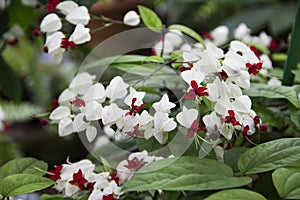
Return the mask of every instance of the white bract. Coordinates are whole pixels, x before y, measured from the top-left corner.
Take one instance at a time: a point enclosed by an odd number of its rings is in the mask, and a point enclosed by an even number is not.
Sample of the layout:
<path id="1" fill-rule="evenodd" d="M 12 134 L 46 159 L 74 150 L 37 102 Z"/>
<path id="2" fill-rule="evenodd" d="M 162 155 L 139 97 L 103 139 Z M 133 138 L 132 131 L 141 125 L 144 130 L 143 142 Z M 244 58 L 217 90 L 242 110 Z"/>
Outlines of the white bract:
<path id="1" fill-rule="evenodd" d="M 40 26 L 41 31 L 47 33 L 51 33 L 60 30 L 62 27 L 61 19 L 56 15 L 57 14 L 51 13 L 47 15 L 43 18 L 43 19 Z"/>
<path id="2" fill-rule="evenodd" d="M 137 26 L 140 22 L 140 18 L 138 14 L 134 11 L 130 11 L 126 13 L 123 19 L 124 24 L 131 26 Z"/>

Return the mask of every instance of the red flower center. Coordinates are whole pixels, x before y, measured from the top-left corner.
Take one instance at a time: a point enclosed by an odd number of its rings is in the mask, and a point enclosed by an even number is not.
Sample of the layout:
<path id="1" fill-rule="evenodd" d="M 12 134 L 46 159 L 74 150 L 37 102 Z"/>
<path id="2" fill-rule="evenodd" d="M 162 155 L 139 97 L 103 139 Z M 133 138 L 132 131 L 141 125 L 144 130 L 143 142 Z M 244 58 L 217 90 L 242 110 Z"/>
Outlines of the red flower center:
<path id="1" fill-rule="evenodd" d="M 50 176 L 50 180 L 51 179 L 54 181 L 61 179 L 60 175 L 61 173 L 61 171 L 63 167 L 62 165 L 57 165 L 59 166 L 56 166 L 54 170 L 50 170 L 48 171 Z"/>
<path id="2" fill-rule="evenodd" d="M 137 171 L 141 168 L 147 163 L 142 160 L 144 159 L 139 160 L 139 159 L 135 157 L 131 160 L 127 160 L 127 162 L 128 164 L 124 166 L 126 167 L 132 171 L 135 172 Z"/>
<path id="3" fill-rule="evenodd" d="M 48 11 L 54 11 L 55 10 L 57 5 L 62 1 L 60 0 L 48 0 L 48 4 L 46 8 Z"/>
<path id="4" fill-rule="evenodd" d="M 260 62 L 255 64 L 246 63 L 246 67 L 248 68 L 249 75 L 250 74 L 256 75 L 262 67 L 262 63 Z"/>
<path id="5" fill-rule="evenodd" d="M 232 110 L 228 110 L 228 112 L 229 116 L 226 116 L 225 119 L 225 123 L 230 123 L 234 126 L 238 125 L 242 125 L 236 120 L 234 111 Z"/>
<path id="6" fill-rule="evenodd" d="M 73 41 L 69 41 L 68 38 L 62 38 L 61 44 L 61 48 L 66 48 L 64 49 L 71 48 L 78 48 L 77 44 L 76 46 L 75 43 Z"/>
<path id="7" fill-rule="evenodd" d="M 204 127 L 200 128 L 200 123 L 199 125 L 198 120 L 194 120 L 194 121 L 191 126 L 192 127 L 188 128 L 186 138 L 186 140 L 188 140 L 192 138 L 194 138 L 196 133 L 202 130 L 204 131 L 207 129 Z"/>
<path id="8" fill-rule="evenodd" d="M 259 60 L 260 58 L 259 53 L 255 46 L 250 46 L 250 50 L 256 55 Z"/>
<path id="9" fill-rule="evenodd" d="M 126 132 L 126 134 L 130 135 L 128 136 L 139 137 L 144 138 L 144 136 L 139 130 L 139 125 L 138 123 L 135 127 L 134 125 L 134 131 L 132 132 Z"/>
<path id="10" fill-rule="evenodd" d="M 115 198 L 114 198 L 113 194 L 109 194 L 111 195 L 104 195 L 102 198 L 102 200 L 119 200 Z"/>
<path id="11" fill-rule="evenodd" d="M 112 173 L 110 174 L 111 180 L 114 180 L 119 186 L 119 176 L 118 178 L 117 173 Z"/>
<path id="12" fill-rule="evenodd" d="M 77 107 L 84 107 L 85 106 L 85 102 L 83 100 L 76 96 L 76 99 L 74 101 L 70 101 L 71 104 Z"/>
<path id="13" fill-rule="evenodd" d="M 201 97 L 202 96 L 207 96 L 209 95 L 207 91 L 206 93 L 207 88 L 205 87 L 200 86 L 200 88 L 198 85 L 196 81 L 194 80 L 192 80 L 190 84 L 191 84 L 192 89 L 190 89 L 188 93 L 185 97 L 185 99 L 193 99 L 197 96 Z"/>
<path id="14" fill-rule="evenodd" d="M 57 97 L 56 99 L 55 97 L 51 102 L 52 108 L 47 111 L 50 112 L 51 112 L 59 106 L 58 101 Z"/>
<path id="15" fill-rule="evenodd" d="M 135 113 L 140 111 L 145 104 L 138 105 L 140 106 L 135 105 L 135 103 L 137 100 L 137 98 L 133 98 L 132 101 L 131 105 L 131 109 L 130 110 L 127 114 L 132 115 Z"/>
<path id="16" fill-rule="evenodd" d="M 78 172 L 73 174 L 73 180 L 70 180 L 69 183 L 73 185 L 77 185 L 80 189 L 81 191 L 85 189 L 85 188 L 84 184 L 88 182 L 84 177 L 83 178 L 82 172 L 80 168 Z"/>

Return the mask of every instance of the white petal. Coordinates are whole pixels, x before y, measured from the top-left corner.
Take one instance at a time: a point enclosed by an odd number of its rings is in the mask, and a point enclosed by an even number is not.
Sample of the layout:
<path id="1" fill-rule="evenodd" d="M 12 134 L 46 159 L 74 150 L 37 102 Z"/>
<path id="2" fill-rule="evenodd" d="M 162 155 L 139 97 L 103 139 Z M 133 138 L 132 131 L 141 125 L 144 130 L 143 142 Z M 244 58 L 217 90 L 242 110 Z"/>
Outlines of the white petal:
<path id="1" fill-rule="evenodd" d="M 242 39 L 246 36 L 250 34 L 250 29 L 248 28 L 246 24 L 242 23 L 234 30 L 234 38 L 237 39 Z"/>
<path id="2" fill-rule="evenodd" d="M 213 41 L 212 41 L 216 46 L 220 46 L 225 44 L 228 40 L 229 30 L 227 26 L 221 25 L 223 26 L 219 26 L 212 31 L 211 30 L 210 34 L 213 39 Z"/>
<path id="3" fill-rule="evenodd" d="M 80 132 L 84 130 L 88 127 L 89 123 L 88 123 L 84 121 L 84 117 L 85 117 L 83 113 L 80 113 L 76 115 L 74 119 L 73 126 L 74 132 Z"/>
<path id="4" fill-rule="evenodd" d="M 56 6 L 56 9 L 60 11 L 65 15 L 69 14 L 71 11 L 75 10 L 78 6 L 78 4 L 73 1 L 64 1 L 60 3 Z"/>
<path id="5" fill-rule="evenodd" d="M 49 13 L 51 14 L 46 15 L 43 19 L 41 23 L 40 28 L 42 32 L 53 32 L 57 31 L 61 29 L 62 25 L 60 18 L 58 17 L 59 16 L 53 13 Z"/>
<path id="6" fill-rule="evenodd" d="M 139 125 L 141 126 L 145 125 L 149 123 L 153 120 L 153 118 L 145 109 L 141 114 L 139 120 Z"/>
<path id="7" fill-rule="evenodd" d="M 90 30 L 89 28 L 85 28 L 82 24 L 77 24 L 74 31 L 71 36 L 70 35 L 69 41 L 73 41 L 76 44 L 82 44 L 91 40 Z"/>
<path id="8" fill-rule="evenodd" d="M 161 100 L 160 101 L 153 104 L 153 108 L 154 108 L 156 112 L 164 112 L 169 113 L 171 108 L 173 108 L 177 105 L 176 104 L 169 102 L 169 98 L 167 94 L 164 94 Z"/>
<path id="9" fill-rule="evenodd" d="M 91 101 L 91 102 L 86 103 L 86 107 L 84 108 L 86 108 L 84 113 L 86 117 L 86 120 L 91 121 L 99 120 L 101 117 L 103 108 L 102 105 L 95 101 Z"/>
<path id="10" fill-rule="evenodd" d="M 76 100 L 75 99 L 77 95 L 75 92 L 67 88 L 67 89 L 64 90 L 60 95 L 58 99 L 58 103 L 61 104 L 63 104 L 68 105 L 70 101 Z"/>
<path id="11" fill-rule="evenodd" d="M 116 123 L 116 121 L 122 117 L 127 111 L 121 109 L 114 103 L 110 104 L 112 105 L 106 106 L 104 107 L 102 111 L 102 121 L 104 125 L 112 124 Z"/>
<path id="12" fill-rule="evenodd" d="M 70 116 L 70 109 L 68 107 L 64 106 L 60 106 L 58 107 L 54 110 L 51 113 L 49 117 L 49 119 L 54 121 L 58 121 L 62 119 L 66 118 Z"/>
<path id="13" fill-rule="evenodd" d="M 199 70 L 194 67 L 190 70 L 188 70 L 181 72 L 181 76 L 185 82 L 189 84 L 190 86 L 191 81 L 194 80 L 199 84 L 200 83 L 204 80 L 205 76 L 204 72 L 199 71 Z"/>
<path id="14" fill-rule="evenodd" d="M 65 118 L 61 120 L 60 121 L 58 127 L 58 132 L 59 136 L 66 136 L 72 133 L 73 131 L 73 124 L 71 119 L 69 118 Z"/>
<path id="15" fill-rule="evenodd" d="M 79 94 L 83 95 L 89 90 L 93 83 L 93 77 L 89 74 L 85 72 L 78 74 L 74 77 L 69 86 L 69 88 L 73 90 L 75 92 Z"/>
<path id="16" fill-rule="evenodd" d="M 252 103 L 250 98 L 248 97 L 250 96 L 243 95 L 239 97 L 234 101 L 233 100 L 232 105 L 235 110 L 239 112 L 245 113 L 249 113 L 251 109 Z"/>
<path id="17" fill-rule="evenodd" d="M 143 103 L 142 100 L 144 97 L 146 93 L 147 92 L 137 92 L 134 88 L 130 87 L 130 94 L 124 99 L 124 103 L 129 106 L 132 104 L 132 99 L 135 98 L 137 99 L 135 103 L 135 105 L 141 105 Z"/>
<path id="18" fill-rule="evenodd" d="M 45 45 L 47 47 L 49 55 L 50 54 L 60 54 L 65 51 L 65 49 L 61 48 L 61 42 L 64 37 L 65 39 L 65 35 L 62 32 L 58 31 L 60 32 L 55 32 L 51 34 L 47 35 Z"/>
<path id="19" fill-rule="evenodd" d="M 110 97 L 112 102 L 113 100 L 125 97 L 127 93 L 127 89 L 129 85 L 125 83 L 121 77 L 119 76 L 117 76 L 113 78 L 108 86 L 107 86 L 106 91 L 106 95 L 109 99 Z"/>
<path id="20" fill-rule="evenodd" d="M 164 124 L 163 131 L 165 132 L 169 132 L 175 129 L 177 125 L 173 118 L 169 118 Z"/>
<path id="21" fill-rule="evenodd" d="M 88 9 L 84 6 L 80 6 L 73 10 L 66 16 L 66 20 L 75 25 L 79 24 L 86 25 L 87 25 L 90 19 L 89 12 L 88 14 Z"/>
<path id="22" fill-rule="evenodd" d="M 167 142 L 168 138 L 168 134 L 163 132 L 158 132 L 154 134 L 155 139 L 161 144 L 165 144 Z"/>
<path id="23" fill-rule="evenodd" d="M 242 67 L 246 66 L 245 65 L 245 61 L 244 61 L 241 56 L 234 52 L 231 51 L 227 53 L 223 62 L 223 69 L 228 75 L 229 76 L 236 76 L 240 75 Z"/>
<path id="24" fill-rule="evenodd" d="M 88 126 L 86 131 L 86 135 L 89 142 L 92 142 L 95 138 L 97 135 L 97 129 L 93 126 Z"/>
<path id="25" fill-rule="evenodd" d="M 139 24 L 140 22 L 140 18 L 138 14 L 134 11 L 130 11 L 126 13 L 123 19 L 123 22 L 127 25 L 131 26 L 135 26 Z"/>
<path id="26" fill-rule="evenodd" d="M 198 110 L 194 109 L 187 109 L 184 105 L 183 108 L 182 112 L 178 113 L 176 117 L 176 120 L 183 126 L 187 128 L 190 128 L 192 124 L 197 118 L 198 114 Z"/>
<path id="27" fill-rule="evenodd" d="M 101 103 L 104 102 L 106 97 L 105 90 L 104 86 L 100 83 L 97 83 L 95 84 L 91 87 L 89 89 L 85 95 L 83 97 L 84 101 L 87 102 L 95 100 L 96 101 Z"/>

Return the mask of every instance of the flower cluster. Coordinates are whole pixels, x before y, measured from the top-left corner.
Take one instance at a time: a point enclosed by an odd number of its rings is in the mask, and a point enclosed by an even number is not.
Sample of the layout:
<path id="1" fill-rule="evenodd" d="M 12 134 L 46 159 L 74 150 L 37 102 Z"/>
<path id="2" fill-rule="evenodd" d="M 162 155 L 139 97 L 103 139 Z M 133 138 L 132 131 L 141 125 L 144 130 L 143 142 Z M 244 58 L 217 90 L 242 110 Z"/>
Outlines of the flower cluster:
<path id="1" fill-rule="evenodd" d="M 63 55 L 64 51 L 69 48 L 77 48 L 77 44 L 78 45 L 88 42 L 91 38 L 90 33 L 90 29 L 85 27 L 89 22 L 90 16 L 88 10 L 85 6 L 80 6 L 76 3 L 72 1 L 64 1 L 53 0 L 48 2 L 47 10 L 52 11 L 58 10 L 65 18 L 66 21 L 75 26 L 72 34 L 68 37 L 61 31 L 62 27 L 62 20 L 58 15 L 54 13 L 50 13 L 44 17 L 40 25 L 40 31 L 46 33 L 46 41 L 44 47 L 45 52 L 53 55 L 57 63 L 61 62 Z"/>
<path id="2" fill-rule="evenodd" d="M 266 54 L 260 55 L 257 49 L 253 46 L 248 46 L 242 42 L 237 40 L 230 42 L 227 52 L 219 48 L 214 44 L 208 41 L 204 44 L 197 43 L 192 45 L 188 43 L 184 42 L 181 31 L 173 30 L 165 34 L 164 38 L 155 45 L 153 50 L 156 55 L 163 55 L 166 59 L 170 58 L 171 53 L 178 49 L 183 51 L 182 55 L 183 65 L 179 68 L 181 77 L 189 86 L 186 92 L 185 100 L 195 100 L 195 105 L 203 103 L 203 99 L 209 101 L 213 108 L 209 114 L 201 115 L 197 109 L 189 109 L 183 106 L 183 110 L 177 115 L 176 119 L 183 127 L 187 128 L 187 138 L 193 138 L 196 133 L 202 130 L 206 130 L 206 134 L 212 138 L 216 138 L 220 134 L 230 141 L 234 133 L 241 133 L 246 137 L 253 134 L 256 130 L 261 128 L 261 121 L 254 111 L 251 109 L 252 105 L 251 99 L 242 93 L 242 89 L 249 89 L 251 77 L 261 73 L 262 68 L 266 70 L 272 68 L 272 64 L 269 58 Z M 204 123 L 205 127 L 200 124 Z"/>
<path id="3" fill-rule="evenodd" d="M 51 170 L 47 173 L 51 176 L 49 177 L 56 182 L 54 188 L 69 197 L 76 197 L 80 195 L 84 191 L 89 192 L 88 200 L 109 200 L 118 199 L 122 193 L 119 184 L 118 179 L 115 174 L 111 174 L 108 172 L 94 173 L 95 165 L 90 161 L 85 159 L 78 162 L 74 163 L 65 164 L 56 166 L 54 170 Z"/>
<path id="4" fill-rule="evenodd" d="M 176 123 L 173 118 L 169 118 L 170 109 L 175 107 L 175 104 L 170 102 L 168 96 L 164 94 L 159 102 L 153 103 L 152 108 L 156 111 L 152 117 L 147 111 L 142 109 L 144 105 L 143 100 L 147 92 L 141 92 L 137 91 L 132 87 L 125 83 L 121 77 L 117 76 L 112 79 L 106 88 L 100 83 L 94 83 L 94 77 L 85 72 L 77 75 L 71 82 L 68 88 L 64 90 L 58 99 L 59 106 L 51 112 L 50 117 L 53 123 L 58 123 L 59 130 L 58 131 L 60 136 L 65 136 L 75 132 L 80 132 L 86 130 L 87 138 L 90 142 L 94 140 L 97 134 L 96 123 L 101 120 L 107 131 L 112 131 L 127 136 L 138 136 L 148 139 L 153 136 L 161 143 L 165 143 L 167 139 L 167 133 L 176 128 Z M 109 127 L 114 127 L 114 130 Z"/>

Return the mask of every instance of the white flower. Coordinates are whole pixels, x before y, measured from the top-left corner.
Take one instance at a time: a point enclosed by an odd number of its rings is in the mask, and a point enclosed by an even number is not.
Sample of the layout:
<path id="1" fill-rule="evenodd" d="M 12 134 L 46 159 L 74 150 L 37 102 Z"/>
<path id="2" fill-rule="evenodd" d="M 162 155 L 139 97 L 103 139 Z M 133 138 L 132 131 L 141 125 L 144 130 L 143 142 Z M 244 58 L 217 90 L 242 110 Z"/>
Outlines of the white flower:
<path id="1" fill-rule="evenodd" d="M 59 16 L 53 13 L 49 13 L 51 14 L 46 15 L 43 19 L 40 25 L 40 30 L 43 32 L 49 33 L 57 31 L 61 29 L 62 28 L 62 24 L 60 18 L 58 17 Z"/>
<path id="2" fill-rule="evenodd" d="M 69 41 L 73 41 L 76 44 L 82 44 L 91 40 L 90 30 L 89 28 L 85 28 L 82 24 L 77 24 L 74 31 L 71 36 L 70 35 Z"/>
<path id="3" fill-rule="evenodd" d="M 205 77 L 205 73 L 201 71 L 196 67 L 194 67 L 190 70 L 187 70 L 180 73 L 182 74 L 180 74 L 183 80 L 190 85 L 193 80 L 197 82 L 197 83 L 201 83 L 204 79 Z"/>
<path id="4" fill-rule="evenodd" d="M 61 47 L 61 42 L 64 37 L 65 39 L 65 35 L 62 32 L 58 31 L 60 32 L 55 32 L 51 34 L 47 35 L 46 39 L 45 46 L 47 49 L 47 53 L 55 55 L 60 54 L 61 54 L 66 50 L 62 48 Z"/>
<path id="5" fill-rule="evenodd" d="M 162 98 L 159 102 L 153 103 L 153 105 L 152 105 L 156 112 L 162 112 L 169 113 L 171 108 L 173 108 L 177 105 L 169 101 L 169 98 L 167 94 L 164 94 Z"/>
<path id="6" fill-rule="evenodd" d="M 131 26 L 137 26 L 140 22 L 140 18 L 138 14 L 134 11 L 130 11 L 126 13 L 123 19 L 124 24 Z"/>
<path id="7" fill-rule="evenodd" d="M 71 112 L 69 108 L 65 106 L 60 106 L 58 107 L 50 113 L 49 119 L 55 122 L 57 122 L 61 120 L 70 116 Z"/>
<path id="8" fill-rule="evenodd" d="M 186 128 L 190 128 L 193 123 L 197 118 L 198 114 L 198 110 L 194 109 L 187 109 L 184 105 L 183 108 L 182 112 L 178 113 L 176 117 L 176 119 L 180 124 Z"/>
<path id="9" fill-rule="evenodd" d="M 144 102 L 142 100 L 146 94 L 146 92 L 138 92 L 132 87 L 130 87 L 130 92 L 128 96 L 124 99 L 124 103 L 129 106 L 131 106 L 132 102 L 132 99 L 135 98 L 136 98 L 135 106 L 136 105 L 140 105 Z"/>
<path id="10" fill-rule="evenodd" d="M 97 129 L 93 126 L 88 126 L 86 131 L 86 135 L 89 142 L 91 142 L 96 138 L 97 134 Z"/>
<path id="11" fill-rule="evenodd" d="M 272 77 L 268 82 L 267 84 L 271 86 L 281 86 L 282 84 L 282 83 L 278 78 L 274 77 Z"/>
<path id="12" fill-rule="evenodd" d="M 229 76 L 239 76 L 243 67 L 244 67 L 246 63 L 245 62 L 243 58 L 238 54 L 232 51 L 230 51 L 226 53 L 225 58 L 223 62 L 223 69 L 227 74 Z"/>
<path id="13" fill-rule="evenodd" d="M 75 10 L 78 6 L 78 4 L 73 1 L 64 1 L 60 3 L 59 3 L 56 7 L 57 10 L 61 11 L 64 15 L 68 15 L 71 11 Z"/>
<path id="14" fill-rule="evenodd" d="M 116 123 L 116 121 L 120 119 L 121 117 L 125 115 L 127 111 L 121 109 L 114 103 L 113 103 L 108 106 L 105 106 L 102 111 L 102 121 L 104 125 L 110 125 Z"/>
<path id="15" fill-rule="evenodd" d="M 242 23 L 234 30 L 234 38 L 237 39 L 243 40 L 246 36 L 249 36 L 251 31 L 250 30 L 247 26 L 246 24 Z"/>
<path id="16" fill-rule="evenodd" d="M 68 88 L 64 90 L 60 95 L 58 99 L 58 103 L 61 105 L 68 105 L 71 103 L 69 102 L 75 100 L 75 99 L 77 95 L 76 93 Z"/>
<path id="17" fill-rule="evenodd" d="M 73 123 L 71 119 L 69 118 L 65 118 L 59 121 L 58 129 L 58 132 L 59 136 L 66 136 L 74 132 L 73 127 Z"/>
<path id="18" fill-rule="evenodd" d="M 219 118 L 214 110 L 211 114 L 207 115 L 206 114 L 203 118 L 203 121 L 207 130 L 207 131 L 209 134 L 214 133 L 218 133 L 218 131 L 221 125 L 221 121 L 220 116 Z"/>
<path id="19" fill-rule="evenodd" d="M 219 26 L 210 32 L 210 34 L 213 40 L 211 42 L 215 44 L 216 46 L 220 46 L 225 44 L 228 40 L 229 30 L 227 26 L 223 25 L 221 26 Z"/>
<path id="20" fill-rule="evenodd" d="M 71 11 L 70 13 L 66 15 L 66 20 L 75 25 L 79 24 L 86 25 L 87 25 L 90 19 L 90 14 L 89 16 L 88 9 L 84 6 L 80 6 Z"/>
<path id="21" fill-rule="evenodd" d="M 94 78 L 94 77 L 87 73 L 87 72 L 84 72 L 77 74 L 73 79 L 69 85 L 69 88 L 78 94 L 84 95 L 92 86 Z"/>
<path id="22" fill-rule="evenodd" d="M 3 39 L 7 41 L 13 41 L 17 39 L 21 36 L 24 35 L 24 31 L 23 30 L 20 26 L 21 25 L 15 24 L 9 29 L 9 30 L 2 35 Z"/>
<path id="23" fill-rule="evenodd" d="M 73 126 L 74 132 L 80 132 L 86 130 L 86 129 L 89 125 L 89 124 L 87 121 L 86 123 L 85 116 L 83 113 L 80 113 L 76 115 L 73 122 Z"/>
<path id="24" fill-rule="evenodd" d="M 108 86 L 107 85 L 106 92 L 106 96 L 111 99 L 112 102 L 113 100 L 125 97 L 127 93 L 127 89 L 129 85 L 125 83 L 121 77 L 119 76 L 117 76 L 113 78 Z"/>
<path id="25" fill-rule="evenodd" d="M 86 118 L 84 118 L 88 121 L 95 121 L 101 119 L 102 113 L 103 108 L 101 104 L 96 101 L 89 101 L 91 102 L 87 102 L 85 106 L 84 113 Z"/>
<path id="26" fill-rule="evenodd" d="M 154 136 L 158 142 L 162 144 L 166 142 L 168 137 L 167 132 L 169 132 L 175 129 L 177 125 L 173 118 L 169 118 L 168 115 L 168 113 L 160 112 L 156 112 L 153 119 L 153 128 L 151 129 L 147 129 L 144 134 L 145 136 L 145 138 L 149 138 L 152 136 Z"/>
<path id="27" fill-rule="evenodd" d="M 89 90 L 84 94 L 83 99 L 85 102 L 94 101 L 94 100 L 100 103 L 104 102 L 106 97 L 105 89 L 103 85 L 101 83 L 97 83 L 95 84 L 89 88 Z"/>

